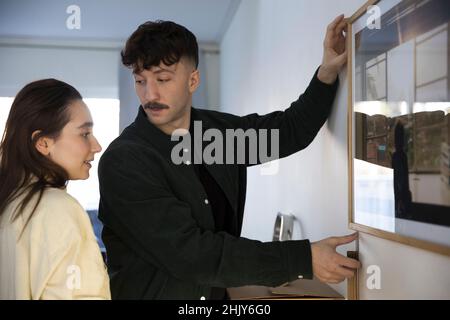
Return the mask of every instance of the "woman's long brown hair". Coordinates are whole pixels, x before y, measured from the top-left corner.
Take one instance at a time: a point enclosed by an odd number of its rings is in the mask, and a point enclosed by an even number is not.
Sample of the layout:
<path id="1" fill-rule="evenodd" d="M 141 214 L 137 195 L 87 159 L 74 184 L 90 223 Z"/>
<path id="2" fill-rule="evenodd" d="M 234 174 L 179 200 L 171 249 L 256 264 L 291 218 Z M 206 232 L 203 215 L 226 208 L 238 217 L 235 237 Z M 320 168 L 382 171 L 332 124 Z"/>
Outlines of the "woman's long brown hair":
<path id="1" fill-rule="evenodd" d="M 66 186 L 68 179 L 68 174 L 63 168 L 41 154 L 36 148 L 36 144 L 39 138 L 46 137 L 57 139 L 65 125 L 70 121 L 69 107 L 72 102 L 82 98 L 79 92 L 67 83 L 53 79 L 44 79 L 27 84 L 17 95 L 14 100 L 7 120 L 0 146 L 0 216 L 4 211 L 8 204 L 21 195 L 25 194 L 24 199 L 15 210 L 12 220 L 15 220 L 37 193 L 38 197 L 32 211 L 25 224 L 27 224 L 38 205 L 46 188 L 50 187 L 61 188 Z"/>

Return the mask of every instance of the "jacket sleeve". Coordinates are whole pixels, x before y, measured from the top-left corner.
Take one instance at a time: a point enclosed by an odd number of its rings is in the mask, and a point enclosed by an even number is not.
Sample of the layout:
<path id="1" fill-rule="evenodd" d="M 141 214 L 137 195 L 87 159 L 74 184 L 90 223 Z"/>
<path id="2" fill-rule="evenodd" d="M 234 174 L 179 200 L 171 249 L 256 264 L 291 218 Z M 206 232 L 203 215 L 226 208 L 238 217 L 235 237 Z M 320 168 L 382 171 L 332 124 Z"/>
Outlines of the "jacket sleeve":
<path id="1" fill-rule="evenodd" d="M 241 117 L 239 127 L 244 130 L 255 129 L 258 133 L 258 149 L 260 146 L 260 129 L 268 129 L 267 138 L 263 140 L 268 141 L 268 150 L 273 150 L 273 145 L 270 139 L 270 129 L 279 129 L 279 156 L 271 159 L 283 158 L 293 154 L 307 147 L 314 139 L 329 116 L 339 83 L 339 78 L 334 84 L 330 85 L 323 83 L 317 78 L 318 68 L 305 92 L 301 95 L 297 101 L 293 102 L 289 108 L 284 111 L 277 111 L 261 116 L 256 113 Z M 260 164 L 266 162 L 258 156 L 256 161 L 250 162 L 249 153 L 249 147 L 247 143 L 246 148 L 246 165 Z"/>
<path id="2" fill-rule="evenodd" d="M 161 171 L 142 162 L 142 150 L 133 152 L 127 145 L 106 152 L 100 162 L 99 173 L 102 213 L 101 217 L 106 225 L 144 260 L 174 277 L 178 279 L 212 287 L 232 287 L 246 285 L 261 285 L 274 286 L 296 279 L 301 275 L 306 278 L 312 278 L 311 252 L 308 240 L 266 243 L 232 236 L 226 233 L 216 233 L 201 228 L 194 219 L 189 205 L 176 198 L 165 183 Z M 155 159 L 152 163 L 156 164 L 161 160 Z"/>

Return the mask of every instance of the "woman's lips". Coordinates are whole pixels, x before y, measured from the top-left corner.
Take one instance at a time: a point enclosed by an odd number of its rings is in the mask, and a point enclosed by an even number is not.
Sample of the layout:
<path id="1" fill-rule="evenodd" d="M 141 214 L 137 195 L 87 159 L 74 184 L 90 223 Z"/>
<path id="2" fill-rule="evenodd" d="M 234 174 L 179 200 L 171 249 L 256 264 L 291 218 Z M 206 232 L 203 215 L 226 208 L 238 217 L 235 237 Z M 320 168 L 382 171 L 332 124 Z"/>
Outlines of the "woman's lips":
<path id="1" fill-rule="evenodd" d="M 90 168 L 92 168 L 92 163 L 91 165 L 90 161 L 85 161 L 84 164 Z"/>

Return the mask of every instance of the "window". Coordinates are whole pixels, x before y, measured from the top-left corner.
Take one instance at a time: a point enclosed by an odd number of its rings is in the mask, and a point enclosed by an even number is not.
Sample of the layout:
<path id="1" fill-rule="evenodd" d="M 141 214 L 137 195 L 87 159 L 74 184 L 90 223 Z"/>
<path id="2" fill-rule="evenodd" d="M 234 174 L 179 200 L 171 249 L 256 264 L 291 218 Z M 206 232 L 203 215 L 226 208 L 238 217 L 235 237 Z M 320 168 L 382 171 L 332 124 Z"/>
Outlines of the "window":
<path id="1" fill-rule="evenodd" d="M 0 97 L 0 137 L 2 137 L 4 132 L 6 121 L 14 98 L 10 97 Z"/>

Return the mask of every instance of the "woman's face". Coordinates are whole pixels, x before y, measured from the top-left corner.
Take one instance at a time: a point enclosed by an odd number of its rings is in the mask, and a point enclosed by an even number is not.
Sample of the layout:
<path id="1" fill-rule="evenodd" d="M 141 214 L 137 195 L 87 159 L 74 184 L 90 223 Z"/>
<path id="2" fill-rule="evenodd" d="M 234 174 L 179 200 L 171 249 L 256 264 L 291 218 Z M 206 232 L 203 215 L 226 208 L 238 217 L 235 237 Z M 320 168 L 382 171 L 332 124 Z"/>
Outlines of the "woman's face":
<path id="1" fill-rule="evenodd" d="M 89 171 L 91 167 L 91 163 L 94 159 L 94 155 L 102 150 L 102 149 L 92 132 L 93 128 L 93 121 L 90 113 L 85 103 L 81 100 L 76 100 L 69 106 L 68 111 L 70 114 L 70 121 L 66 124 L 58 138 L 53 140 L 48 150 L 49 152 L 48 157 L 54 162 L 62 167 L 67 171 L 70 180 L 83 180 L 89 178 Z"/>

